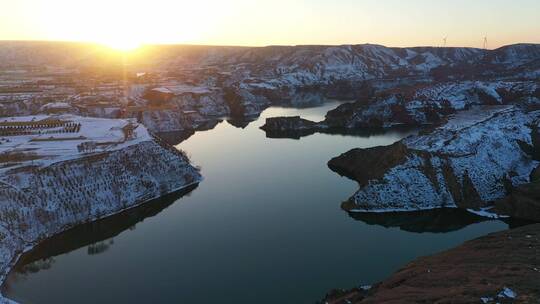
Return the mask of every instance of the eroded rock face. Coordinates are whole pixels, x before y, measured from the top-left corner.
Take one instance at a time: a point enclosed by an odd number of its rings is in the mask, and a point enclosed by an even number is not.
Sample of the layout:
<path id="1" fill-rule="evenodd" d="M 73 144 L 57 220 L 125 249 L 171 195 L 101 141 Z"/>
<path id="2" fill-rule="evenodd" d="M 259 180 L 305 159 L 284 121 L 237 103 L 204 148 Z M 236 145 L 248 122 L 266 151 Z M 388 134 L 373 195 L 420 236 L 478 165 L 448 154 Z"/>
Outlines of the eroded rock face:
<path id="1" fill-rule="evenodd" d="M 368 212 L 409 211 L 448 207 L 456 207 L 478 210 L 490 206 L 493 201 L 505 197 L 508 193 L 508 183 L 515 187 L 529 182 L 529 175 L 538 163 L 522 150 L 519 141 L 532 145 L 531 126 L 536 124 L 540 116 L 540 112 L 527 112 L 512 106 L 494 106 L 475 109 L 463 112 L 455 116 L 444 125 L 427 134 L 409 137 L 392 146 L 353 150 L 329 161 L 329 167 L 339 173 L 353 178 L 359 182 L 360 188 L 345 206 L 348 211 Z"/>
<path id="2" fill-rule="evenodd" d="M 359 288 L 348 291 L 331 292 L 322 302 L 327 303 L 436 303 L 537 303 L 540 298 L 540 224 L 536 224 L 492 234 L 470 241 L 454 249 L 427 257 L 420 258 L 408 264 L 389 278 L 367 290 Z"/>

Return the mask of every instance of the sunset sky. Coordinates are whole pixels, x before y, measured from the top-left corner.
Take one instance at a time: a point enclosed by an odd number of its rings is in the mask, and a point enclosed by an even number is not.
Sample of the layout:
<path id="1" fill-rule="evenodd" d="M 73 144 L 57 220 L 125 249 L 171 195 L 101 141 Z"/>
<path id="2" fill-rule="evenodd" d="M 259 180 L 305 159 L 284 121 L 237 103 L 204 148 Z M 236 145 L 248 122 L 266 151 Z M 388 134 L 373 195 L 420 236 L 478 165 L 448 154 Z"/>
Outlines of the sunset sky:
<path id="1" fill-rule="evenodd" d="M 374 43 L 392 46 L 441 45 L 443 37 L 448 36 L 448 46 L 461 46 L 482 47 L 483 36 L 488 36 L 490 48 L 518 42 L 531 42 L 540 43 L 540 1 L 534 0 L 331 0 L 200 0 L 196 1 L 176 0 L 129 1 L 124 0 L 0 0 L 0 40 L 68 40 L 97 42 L 111 45 L 126 46 L 148 43 L 178 43 L 228 45 L 250 45 L 343 44 Z"/>

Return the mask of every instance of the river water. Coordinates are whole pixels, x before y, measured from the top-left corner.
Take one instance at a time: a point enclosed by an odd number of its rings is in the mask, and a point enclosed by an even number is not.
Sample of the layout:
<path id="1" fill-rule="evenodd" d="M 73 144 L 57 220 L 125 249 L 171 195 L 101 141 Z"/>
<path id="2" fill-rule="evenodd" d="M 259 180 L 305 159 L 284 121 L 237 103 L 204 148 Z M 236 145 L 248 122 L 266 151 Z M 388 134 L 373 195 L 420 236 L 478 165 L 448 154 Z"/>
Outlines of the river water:
<path id="1" fill-rule="evenodd" d="M 321 120 L 327 111 L 337 106 L 338 102 L 330 101 L 317 107 L 300 109 L 275 107 L 267 109 L 259 118 L 243 129 L 235 127 L 225 121 L 208 131 L 199 132 L 177 146 L 188 153 L 195 164 L 201 166 L 205 180 L 192 192 L 174 194 L 103 221 L 81 226 L 47 241 L 24 256 L 9 277 L 3 289 L 4 295 L 23 303 L 314 303 L 332 288 L 347 288 L 376 282 L 390 275 L 412 259 L 453 247 L 469 239 L 507 228 L 505 223 L 498 221 L 485 221 L 464 212 L 448 210 L 407 214 L 363 215 L 352 217 L 339 207 L 357 188 L 356 183 L 332 172 L 325 166 L 329 159 L 353 148 L 390 144 L 411 133 L 394 131 L 361 135 L 316 134 L 300 139 L 268 139 L 260 128 L 266 117 L 300 115 L 306 119 Z"/>

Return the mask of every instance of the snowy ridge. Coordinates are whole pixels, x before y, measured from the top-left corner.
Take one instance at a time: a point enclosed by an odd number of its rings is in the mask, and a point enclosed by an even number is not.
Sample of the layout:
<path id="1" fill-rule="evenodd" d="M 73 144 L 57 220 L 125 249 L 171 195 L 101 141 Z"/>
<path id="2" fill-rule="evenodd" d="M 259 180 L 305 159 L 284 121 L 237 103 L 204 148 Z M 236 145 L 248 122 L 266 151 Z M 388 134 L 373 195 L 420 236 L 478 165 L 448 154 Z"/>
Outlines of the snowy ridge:
<path id="1" fill-rule="evenodd" d="M 232 54 L 228 53 L 203 62 L 209 64 L 233 67 L 236 74 L 241 75 L 249 75 L 250 83 L 266 83 L 274 87 L 297 87 L 319 85 L 323 84 L 328 85 L 344 80 L 349 81 L 359 81 L 396 76 L 411 76 L 425 74 L 438 67 L 445 65 L 463 64 L 474 61 L 483 55 L 483 51 L 475 49 L 460 48 L 440 50 L 436 48 L 420 48 L 400 49 L 368 44 L 367 45 L 318 46 L 273 47 L 242 49 Z M 247 79 L 243 76 L 240 81 Z"/>
<path id="2" fill-rule="evenodd" d="M 503 64 L 511 68 L 515 68 L 531 62 L 535 62 L 535 60 L 538 65 L 538 60 L 540 56 L 540 47 L 535 44 L 515 44 L 517 45 L 505 46 L 491 52 L 486 56 L 485 60 L 493 64 Z"/>

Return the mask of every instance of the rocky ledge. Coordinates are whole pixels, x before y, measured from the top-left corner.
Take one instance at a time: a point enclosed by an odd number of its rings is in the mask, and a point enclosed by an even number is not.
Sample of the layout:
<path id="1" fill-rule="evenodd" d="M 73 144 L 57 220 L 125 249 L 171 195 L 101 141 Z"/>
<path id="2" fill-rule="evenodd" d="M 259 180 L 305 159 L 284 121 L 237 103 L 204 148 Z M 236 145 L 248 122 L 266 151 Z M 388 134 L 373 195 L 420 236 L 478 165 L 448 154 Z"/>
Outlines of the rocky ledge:
<path id="1" fill-rule="evenodd" d="M 531 209 L 538 208 L 537 204 L 530 203 L 526 205 L 514 203 L 524 201 L 523 196 L 530 194 L 530 188 L 523 188 L 531 182 L 530 174 L 539 165 L 537 154 L 538 147 L 537 134 L 540 111 L 530 111 L 514 106 L 489 106 L 463 111 L 449 119 L 447 123 L 429 132 L 407 138 L 390 146 L 365 149 L 355 149 L 329 161 L 328 166 L 336 172 L 358 181 L 360 188 L 343 206 L 346 210 L 353 212 L 370 212 L 413 211 L 440 208 L 462 208 L 485 216 L 506 215 L 535 220 L 539 219 Z M 501 200 L 508 195 L 512 195 L 507 200 Z"/>
<path id="2" fill-rule="evenodd" d="M 199 183 L 201 179 L 200 171 L 193 167 L 183 153 L 153 137 L 143 126 L 128 120 L 115 120 L 88 118 L 66 115 L 55 117 L 19 117 L 0 123 L 4 138 L 1 147 L 2 166 L 0 172 L 0 283 L 4 280 L 6 275 L 22 253 L 48 238 L 75 226 L 109 216 L 134 207 L 163 195 L 181 190 Z"/>
<path id="3" fill-rule="evenodd" d="M 361 303 L 495 303 L 538 303 L 540 296 L 540 223 L 488 235 L 468 242 L 454 249 L 427 257 L 420 258 L 410 263 L 384 281 L 372 286 L 366 286 L 349 290 L 335 290 L 329 293 L 322 302 L 330 304 Z"/>

